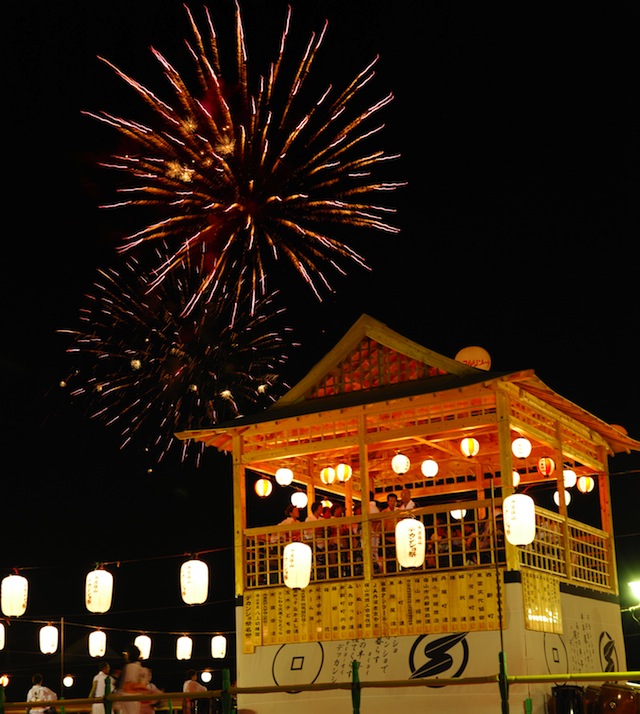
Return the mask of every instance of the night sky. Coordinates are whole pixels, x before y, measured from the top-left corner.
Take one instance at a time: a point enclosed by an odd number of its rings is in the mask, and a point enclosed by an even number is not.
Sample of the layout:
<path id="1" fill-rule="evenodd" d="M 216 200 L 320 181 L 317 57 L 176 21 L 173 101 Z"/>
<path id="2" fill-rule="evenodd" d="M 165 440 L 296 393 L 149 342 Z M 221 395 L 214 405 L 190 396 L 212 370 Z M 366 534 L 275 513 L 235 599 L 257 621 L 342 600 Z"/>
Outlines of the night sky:
<path id="1" fill-rule="evenodd" d="M 354 232 L 353 245 L 366 256 L 371 271 L 355 268 L 333 283 L 334 292 L 319 303 L 298 278 L 284 272 L 273 276 L 286 304 L 288 321 L 300 346 L 291 352 L 284 379 L 293 386 L 365 312 L 426 347 L 451 357 L 468 344 L 487 348 L 497 371 L 532 368 L 549 387 L 608 422 L 620 425 L 640 440 L 640 376 L 635 355 L 640 316 L 638 296 L 638 122 L 633 108 L 638 76 L 631 6 L 571 10 L 556 6 L 369 0 L 293 2 L 292 45 L 330 21 L 316 69 L 324 83 L 344 84 L 379 54 L 375 90 L 379 98 L 392 91 L 395 101 L 381 115 L 386 125 L 378 141 L 387 152 L 402 154 L 389 173 L 409 184 L 387 199 L 396 207 L 399 236 Z M 8 188 L 3 268 L 2 429 L 6 465 L 2 485 L 0 569 L 24 568 L 33 585 L 26 617 L 88 622 L 82 598 L 84 575 L 99 561 L 120 562 L 113 616 L 105 616 L 103 626 L 166 631 L 231 629 L 233 584 L 225 577 L 231 540 L 230 462 L 209 452 L 199 469 L 174 460 L 157 465 L 134 445 L 120 451 L 117 433 L 63 406 L 56 386 L 68 368 L 64 341 L 56 330 L 75 326 L 83 294 L 90 288 L 96 269 L 114 262 L 119 220 L 99 209 L 114 181 L 96 165 L 116 146 L 114 133 L 81 112 L 105 110 L 137 119 L 141 102 L 97 57 L 101 55 L 162 94 L 166 86 L 148 46 L 158 47 L 179 68 L 186 65 L 183 39 L 188 33 L 182 3 L 171 0 L 12 3 L 5 26 L 5 184 Z M 640 461 L 636 454 L 611 460 L 613 503 L 622 592 L 631 576 L 639 577 L 637 510 Z M 250 66 L 260 72 L 274 56 L 288 4 L 280 0 L 242 3 Z M 211 551 L 213 604 L 194 609 L 180 604 L 177 570 L 184 553 Z M 17 623 L 8 628 L 8 646 L 0 655 L 0 669 L 21 669 L 22 680 L 7 695 L 19 700 L 33 670 L 50 671 L 54 690 L 60 660 L 8 653 Z M 181 687 L 183 665 L 160 653 L 153 665 L 167 690 Z M 220 0 L 210 5 L 222 37 L 232 30 L 233 3 Z M 639 670 L 638 625 L 628 628 L 636 660 L 628 665 Z M 114 631 L 114 658 L 132 635 Z M 70 632 L 69 646 L 81 649 L 82 631 Z"/>

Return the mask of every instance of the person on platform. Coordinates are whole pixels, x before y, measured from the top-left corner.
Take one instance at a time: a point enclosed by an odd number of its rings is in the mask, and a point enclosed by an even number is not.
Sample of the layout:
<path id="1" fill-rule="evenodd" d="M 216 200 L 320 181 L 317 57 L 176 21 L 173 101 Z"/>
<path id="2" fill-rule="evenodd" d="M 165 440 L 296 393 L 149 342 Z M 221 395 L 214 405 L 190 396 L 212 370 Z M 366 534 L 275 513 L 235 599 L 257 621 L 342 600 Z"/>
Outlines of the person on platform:
<path id="1" fill-rule="evenodd" d="M 408 510 L 416 508 L 415 502 L 411 499 L 411 492 L 409 488 L 406 487 L 401 490 L 399 510 Z"/>

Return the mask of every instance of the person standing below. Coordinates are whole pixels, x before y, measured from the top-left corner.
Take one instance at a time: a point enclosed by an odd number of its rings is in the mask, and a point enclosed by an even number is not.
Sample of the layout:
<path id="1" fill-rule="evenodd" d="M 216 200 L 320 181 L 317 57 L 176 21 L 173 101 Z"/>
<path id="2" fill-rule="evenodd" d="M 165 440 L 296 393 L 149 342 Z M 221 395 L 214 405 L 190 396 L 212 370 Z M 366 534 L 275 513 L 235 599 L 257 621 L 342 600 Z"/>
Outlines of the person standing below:
<path id="1" fill-rule="evenodd" d="M 27 693 L 26 702 L 42 702 L 55 701 L 57 698 L 57 694 L 52 690 L 44 685 L 43 684 L 43 676 L 39 673 L 35 673 L 32 678 L 32 686 Z M 45 714 L 50 707 L 39 706 L 29 709 L 29 714 Z"/>
<path id="2" fill-rule="evenodd" d="M 185 680 L 183 684 L 183 692 L 194 693 L 207 691 L 206 687 L 197 681 L 197 672 L 193 669 L 189 669 L 186 673 Z M 209 703 L 205 700 L 195 699 L 197 700 L 187 699 L 183 699 L 182 714 L 201 714 L 206 710 L 205 706 Z"/>
<path id="3" fill-rule="evenodd" d="M 146 683 L 144 681 L 143 666 L 141 662 L 141 656 L 139 648 L 136 645 L 132 644 L 127 647 L 123 653 L 125 659 L 125 663 L 122 673 L 120 687 L 120 694 L 126 695 L 133 694 L 140 694 L 147 691 Z M 140 714 L 141 706 L 140 701 L 131 700 L 120 702 L 120 710 L 121 714 Z"/>
<path id="4" fill-rule="evenodd" d="M 102 698 L 111 693 L 115 690 L 115 680 L 110 674 L 110 664 L 106 661 L 101 661 L 98 673 L 93 677 L 91 689 L 88 695 L 89 698 Z M 97 702 L 92 704 L 92 714 L 105 714 L 104 702 Z"/>

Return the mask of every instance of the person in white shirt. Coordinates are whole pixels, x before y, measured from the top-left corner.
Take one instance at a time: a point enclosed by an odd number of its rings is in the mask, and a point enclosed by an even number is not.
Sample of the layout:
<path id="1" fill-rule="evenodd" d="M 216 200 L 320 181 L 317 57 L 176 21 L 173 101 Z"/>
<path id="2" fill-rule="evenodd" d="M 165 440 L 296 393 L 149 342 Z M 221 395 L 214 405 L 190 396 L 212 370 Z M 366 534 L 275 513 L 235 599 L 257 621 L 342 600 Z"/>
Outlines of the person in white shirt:
<path id="1" fill-rule="evenodd" d="M 32 686 L 27 693 L 26 702 L 34 702 L 53 701 L 57 699 L 57 695 L 53 690 L 43 685 L 43 678 L 41 674 L 37 673 L 32 676 Z M 38 706 L 29 709 L 29 714 L 44 714 L 49 707 Z"/>
<path id="2" fill-rule="evenodd" d="M 98 672 L 94 677 L 92 681 L 92 686 L 88 696 L 90 698 L 103 698 L 104 696 L 113 692 L 115 688 L 115 680 L 110 674 L 110 665 L 107 661 L 102 661 Z M 92 703 L 92 714 L 104 714 L 105 710 L 104 703 Z"/>
<path id="3" fill-rule="evenodd" d="M 401 503 L 399 506 L 399 510 L 408 510 L 416 508 L 416 504 L 411 498 L 411 494 L 410 489 L 406 488 L 402 488 L 400 496 Z"/>
<path id="4" fill-rule="evenodd" d="M 188 692 L 192 693 L 197 692 L 206 692 L 208 689 L 197 681 L 197 673 L 193 668 L 186 671 L 186 677 L 183 683 L 183 692 Z M 202 702 L 206 703 L 206 700 L 198 699 L 184 699 L 183 701 L 182 710 L 183 714 L 197 714 L 201 707 L 197 706 Z"/>

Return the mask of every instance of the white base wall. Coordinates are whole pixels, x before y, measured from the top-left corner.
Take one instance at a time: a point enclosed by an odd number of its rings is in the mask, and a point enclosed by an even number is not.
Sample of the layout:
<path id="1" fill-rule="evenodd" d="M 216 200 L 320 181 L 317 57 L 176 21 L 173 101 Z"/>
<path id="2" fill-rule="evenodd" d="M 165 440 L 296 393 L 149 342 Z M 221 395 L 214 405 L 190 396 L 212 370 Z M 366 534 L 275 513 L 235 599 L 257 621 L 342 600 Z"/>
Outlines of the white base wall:
<path id="1" fill-rule="evenodd" d="M 238 695 L 238 708 L 261 714 L 352 714 L 353 708 L 350 688 L 318 691 L 296 691 L 296 686 L 316 683 L 351 683 L 353 660 L 358 661 L 360 683 L 427 678 L 460 678 L 495 675 L 499 672 L 500 631 L 456 633 L 260 646 L 251 654 L 243 654 L 243 608 L 238 606 L 236 613 L 238 638 L 237 683 L 239 687 L 280 686 L 292 687 L 288 693 Z M 502 637 L 508 675 L 540 675 L 627 670 L 619 605 L 585 596 L 561 594 L 562 634 L 552 634 L 524 629 L 522 586 L 519 582 L 505 585 L 506 604 Z M 361 693 L 361 711 L 367 714 L 388 714 L 401 702 L 401 707 L 415 707 L 417 711 L 446 712 L 450 714 L 495 714 L 500 711 L 500 695 L 497 683 L 437 687 L 362 688 Z M 533 714 L 545 714 L 553 686 L 564 682 L 560 679 L 550 683 L 512 685 L 508 693 L 511 712 L 524 712 L 524 700 L 531 697 Z"/>

